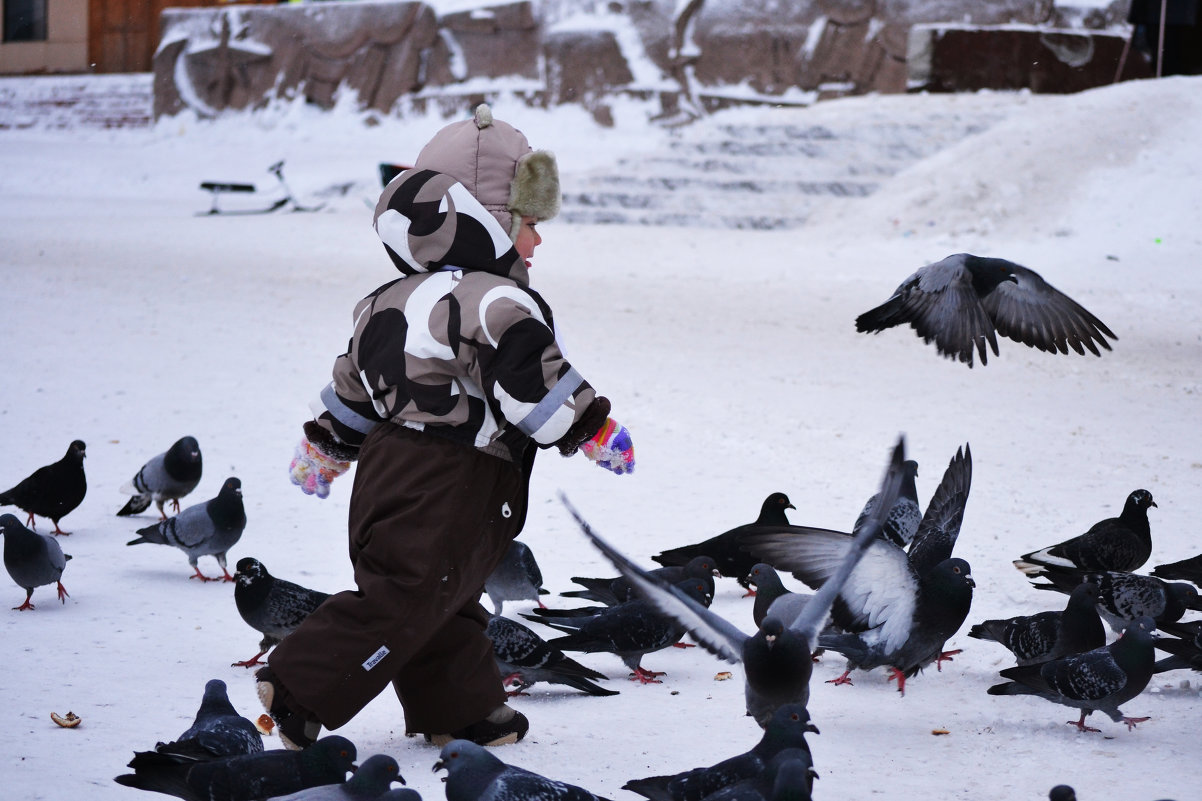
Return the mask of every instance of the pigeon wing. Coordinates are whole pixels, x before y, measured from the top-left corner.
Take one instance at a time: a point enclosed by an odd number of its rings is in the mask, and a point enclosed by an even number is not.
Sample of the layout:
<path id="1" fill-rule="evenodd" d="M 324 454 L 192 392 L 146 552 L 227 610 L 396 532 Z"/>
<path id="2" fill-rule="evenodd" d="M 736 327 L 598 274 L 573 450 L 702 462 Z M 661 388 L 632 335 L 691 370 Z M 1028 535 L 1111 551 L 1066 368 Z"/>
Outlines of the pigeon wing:
<path id="1" fill-rule="evenodd" d="M 1013 340 L 1046 352 L 1068 353 L 1069 347 L 1081 355 L 1087 349 L 1095 355 L 1101 355 L 1097 345 L 1110 351 L 1106 336 L 1117 340 L 1117 336 L 1099 319 L 1071 298 L 1053 287 L 1034 271 L 1013 263 L 1010 268 L 1015 281 L 1004 281 L 982 298 L 981 303 L 999 333 Z"/>
<path id="2" fill-rule="evenodd" d="M 951 556 L 960 529 L 972 479 L 972 462 L 970 450 L 967 443 L 952 459 L 928 506 L 909 549 L 909 560 L 916 574 L 923 576 L 933 567 Z"/>

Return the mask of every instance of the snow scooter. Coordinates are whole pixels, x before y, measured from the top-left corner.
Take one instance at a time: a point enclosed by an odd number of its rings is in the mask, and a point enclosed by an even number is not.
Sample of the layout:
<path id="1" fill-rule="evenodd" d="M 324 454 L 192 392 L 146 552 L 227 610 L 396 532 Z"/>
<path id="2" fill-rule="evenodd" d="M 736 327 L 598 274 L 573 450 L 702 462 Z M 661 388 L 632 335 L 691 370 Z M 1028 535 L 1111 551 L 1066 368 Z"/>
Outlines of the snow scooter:
<path id="1" fill-rule="evenodd" d="M 314 212 L 324 207 L 324 203 L 313 206 L 303 206 L 297 202 L 283 176 L 284 160 L 272 164 L 267 171 L 274 175 L 278 183 L 277 190 L 283 194 L 266 207 L 243 209 L 221 209 L 219 202 L 222 196 L 228 194 L 255 194 L 258 190 L 254 184 L 246 183 L 205 181 L 200 184 L 201 189 L 210 192 L 212 199 L 212 207 L 206 212 L 198 212 L 198 217 L 219 214 L 262 214 L 271 213 L 290 205 L 293 212 Z"/>

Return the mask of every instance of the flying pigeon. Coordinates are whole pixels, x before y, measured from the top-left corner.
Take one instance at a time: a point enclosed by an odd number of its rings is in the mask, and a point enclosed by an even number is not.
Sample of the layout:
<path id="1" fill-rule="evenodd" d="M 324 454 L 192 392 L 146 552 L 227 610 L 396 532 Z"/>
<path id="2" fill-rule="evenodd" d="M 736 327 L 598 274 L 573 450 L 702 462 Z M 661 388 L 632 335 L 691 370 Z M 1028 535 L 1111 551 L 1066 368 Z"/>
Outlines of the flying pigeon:
<path id="1" fill-rule="evenodd" d="M 4 535 L 3 561 L 8 572 L 16 584 L 25 589 L 27 594 L 24 602 L 13 610 L 23 611 L 35 609 L 30 599 L 35 588 L 42 585 L 56 584 L 59 601 L 63 603 L 68 595 L 60 580 L 67 561 L 73 557 L 64 553 L 54 537 L 37 533 L 23 526 L 17 517 L 11 514 L 0 515 L 0 534 Z"/>
<path id="2" fill-rule="evenodd" d="M 535 601 L 540 607 L 544 606 L 538 596 L 549 593 L 542 587 L 543 579 L 541 571 L 530 548 L 524 543 L 515 539 L 511 543 L 501 561 L 485 582 L 484 589 L 493 604 L 495 614 L 501 615 L 504 601 Z"/>
<path id="3" fill-rule="evenodd" d="M 561 618 L 530 615 L 523 616 L 567 633 L 563 636 L 547 641 L 549 646 L 571 651 L 614 653 L 632 670 L 631 679 L 646 683 L 661 683 L 657 677 L 665 674 L 643 668 L 640 662 L 645 655 L 673 646 L 684 636 L 686 629 L 675 620 L 663 614 L 649 600 L 637 599 L 611 607 L 599 607 L 596 615 L 577 618 Z M 682 596 L 689 597 L 700 606 L 708 606 L 713 597 L 702 579 L 689 579 L 674 585 Z"/>
<path id="4" fill-rule="evenodd" d="M 183 551 L 194 570 L 194 577 L 203 581 L 218 580 L 207 577 L 200 570 L 197 563 L 200 556 L 213 555 L 222 569 L 224 581 L 234 581 L 226 567 L 226 552 L 240 540 L 246 523 L 240 480 L 234 476 L 227 479 L 216 497 L 200 504 L 192 505 L 174 517 L 136 531 L 140 536 L 126 544 L 154 543 L 173 546 Z"/>
<path id="5" fill-rule="evenodd" d="M 698 643 L 716 656 L 730 662 L 742 662 L 745 670 L 745 696 L 747 712 L 762 727 L 767 726 L 776 710 L 787 704 L 808 704 L 812 657 L 819 638 L 819 631 L 844 582 L 873 542 L 895 549 L 879 537 L 881 527 L 903 480 L 904 442 L 898 442 L 882 483 L 882 503 L 869 518 L 856 538 L 841 537 L 850 547 L 836 560 L 831 580 L 791 618 L 781 618 L 768 614 L 753 635 L 748 635 L 720 616 L 640 568 L 596 534 L 575 509 L 561 498 L 585 534 L 655 608 L 684 628 Z"/>
<path id="6" fill-rule="evenodd" d="M 885 666 L 898 681 L 898 691 L 904 694 L 905 680 L 933 661 L 938 667 L 958 651 L 943 652 L 943 644 L 960 628 L 969 611 L 975 586 L 968 562 L 951 556 L 960 529 L 971 483 L 971 449 L 966 445 L 954 454 L 931 500 L 908 551 L 880 537 L 868 544 L 866 554 L 844 583 L 831 610 L 833 628 L 820 634 L 817 645 L 842 653 L 848 660 L 848 670 L 830 683 L 846 684 L 851 670 Z M 809 528 L 804 536 L 765 533 L 748 539 L 747 547 L 778 570 L 788 570 L 812 588 L 822 588 L 838 568 L 855 541 L 845 533 Z"/>
<path id="7" fill-rule="evenodd" d="M 1105 629 L 1096 607 L 1100 591 L 1096 585 L 1086 582 L 1073 588 L 1064 611 L 1046 611 L 1027 616 L 987 620 L 972 626 L 968 633 L 969 637 L 997 642 L 1007 648 L 1015 657 L 1018 665 L 1034 664 L 1084 652 L 1100 647 L 1106 643 Z"/>
<path id="8" fill-rule="evenodd" d="M 174 443 L 166 452 L 158 454 L 145 463 L 130 481 L 121 487 L 121 492 L 133 496 L 116 514 L 121 517 L 138 514 L 147 509 L 152 501 L 156 504 L 162 519 L 167 517 L 164 508 L 165 502 L 171 501 L 174 512 L 179 513 L 179 500 L 194 490 L 200 481 L 202 470 L 202 456 L 195 437 L 185 436 Z"/>
<path id="9" fill-rule="evenodd" d="M 394 780 L 404 784 L 397 761 L 389 755 L 377 754 L 365 759 L 350 778 L 340 784 L 326 784 L 301 790 L 287 795 L 271 797 L 272 801 L 377 801 L 386 797 Z"/>
<path id="10" fill-rule="evenodd" d="M 595 794 L 584 788 L 555 780 L 504 762 L 483 747 L 466 740 L 453 740 L 442 748 L 439 758 L 434 764 L 433 771 L 446 770 L 445 791 L 447 801 L 608 801 L 603 797 Z"/>
<path id="11" fill-rule="evenodd" d="M 293 793 L 307 788 L 344 782 L 348 771 L 355 771 L 356 748 L 346 737 L 332 735 L 321 739 L 302 751 L 277 749 L 242 755 L 205 759 L 153 752 L 139 752 L 130 764 L 136 772 L 115 777 L 116 782 L 125 786 L 172 795 L 191 801 L 254 801 Z"/>
<path id="12" fill-rule="evenodd" d="M 1149 718 L 1129 718 L 1121 713 L 1119 706 L 1143 691 L 1153 675 L 1155 630 L 1155 623 L 1150 617 L 1141 617 L 1130 624 L 1115 642 L 1084 653 L 1034 665 L 1016 666 L 1000 671 L 1001 675 L 1011 681 L 988 687 L 989 695 L 1035 695 L 1055 703 L 1081 709 L 1079 721 L 1067 721 L 1082 731 L 1100 731 L 1084 725 L 1086 717 L 1094 711 L 1102 711 L 1115 722 L 1125 723 L 1129 730 Z"/>
<path id="13" fill-rule="evenodd" d="M 768 722 L 760 739 L 750 750 L 706 767 L 700 767 L 678 773 L 631 780 L 625 783 L 622 788 L 656 801 L 699 801 L 738 783 L 758 780 L 769 770 L 773 759 L 786 752 L 792 757 L 804 759 L 811 753 L 805 735 L 818 732 L 803 704 L 786 704 L 777 709 Z"/>
<path id="14" fill-rule="evenodd" d="M 524 690 L 541 681 L 569 686 L 593 696 L 616 695 L 617 691 L 604 688 L 594 683 L 594 679 L 607 680 L 606 676 L 581 664 L 550 645 L 532 630 L 522 624 L 508 618 L 493 616 L 487 625 L 485 633 L 492 642 L 495 659 L 506 685 L 516 685 L 517 689 L 509 692 L 510 696 L 522 694 Z"/>
<path id="15" fill-rule="evenodd" d="M 787 495 L 781 492 L 773 492 L 763 501 L 758 517 L 754 522 L 736 527 L 696 544 L 682 546 L 664 551 L 650 558 L 662 566 L 683 566 L 696 556 L 709 556 L 715 560 L 716 569 L 723 576 L 737 578 L 745 587 L 746 577 L 757 560 L 741 548 L 743 537 L 758 530 L 764 526 L 785 526 L 789 524 L 784 510 L 796 508 L 790 501 Z"/>
<path id="16" fill-rule="evenodd" d="M 69 535 L 59 527 L 59 521 L 80 505 L 86 493 L 86 480 L 83 464 L 86 454 L 86 444 L 80 440 L 73 440 L 62 459 L 52 464 L 39 468 L 11 489 L 0 493 L 0 506 L 13 505 L 28 513 L 26 525 L 36 530 L 35 515 L 49 518 L 55 525 L 54 535 Z"/>
<path id="17" fill-rule="evenodd" d="M 254 723 L 238 714 L 229 699 L 225 682 L 213 678 L 206 683 L 202 699 L 193 723 L 173 742 L 155 744 L 155 753 L 202 760 L 263 752 L 262 736 Z M 140 756 L 136 755 L 129 767 L 137 768 Z"/>
<path id="18" fill-rule="evenodd" d="M 607 578 L 571 577 L 573 581 L 586 589 L 562 592 L 561 596 L 587 599 L 610 606 L 630 600 L 637 597 L 632 585 L 624 576 Z M 685 565 L 673 565 L 656 568 L 647 572 L 660 577 L 670 585 L 689 578 L 712 577 L 715 571 L 715 560 L 705 554 L 691 558 Z"/>
<path id="19" fill-rule="evenodd" d="M 1175 622 L 1181 619 L 1187 610 L 1202 610 L 1202 599 L 1197 588 L 1187 583 L 1170 583 L 1155 577 L 1119 571 L 1089 572 L 1072 570 L 1050 569 L 1039 577 L 1050 583 L 1031 582 L 1037 589 L 1069 593 L 1080 583 L 1089 582 L 1097 585 L 1099 591 L 1097 609 L 1103 620 L 1116 632 L 1124 630 L 1130 622 L 1142 616 L 1151 617 L 1157 625 Z"/>
<path id="20" fill-rule="evenodd" d="M 1097 317 L 1048 283 L 1035 271 L 1003 259 L 960 253 L 921 268 L 905 280 L 885 303 L 856 317 L 856 331 L 863 333 L 876 333 L 907 322 L 927 344 L 934 341 L 939 355 L 973 366 L 974 346 L 984 366 L 987 362 L 986 344 L 998 356 L 996 333 L 1042 351 L 1067 353 L 1070 347 L 1080 355 L 1087 350 L 1100 357 L 1098 346 L 1112 350 L 1105 337 L 1118 338 Z"/>
<path id="21" fill-rule="evenodd" d="M 1150 492 L 1139 488 L 1128 495 L 1122 511 L 1118 517 L 1105 519 L 1093 525 L 1086 533 L 1052 546 L 1025 554 L 1013 563 L 1019 570 L 1030 576 L 1039 576 L 1049 567 L 1099 571 L 1106 570 L 1131 572 L 1142 566 L 1150 556 L 1152 544 L 1147 513 L 1148 508 L 1157 506 Z"/>
<path id="22" fill-rule="evenodd" d="M 326 593 L 306 588 L 298 584 L 272 576 L 257 558 L 245 557 L 236 563 L 234 594 L 235 604 L 242 619 L 250 626 L 264 635 L 259 644 L 259 653 L 250 659 L 233 663 L 232 666 L 250 667 L 261 664 L 260 659 L 273 647 L 294 631 L 308 615 L 330 596 Z"/>
<path id="23" fill-rule="evenodd" d="M 1202 587 L 1202 553 L 1191 558 L 1177 562 L 1155 566 L 1150 575 L 1168 580 L 1181 581 L 1188 581 Z"/>

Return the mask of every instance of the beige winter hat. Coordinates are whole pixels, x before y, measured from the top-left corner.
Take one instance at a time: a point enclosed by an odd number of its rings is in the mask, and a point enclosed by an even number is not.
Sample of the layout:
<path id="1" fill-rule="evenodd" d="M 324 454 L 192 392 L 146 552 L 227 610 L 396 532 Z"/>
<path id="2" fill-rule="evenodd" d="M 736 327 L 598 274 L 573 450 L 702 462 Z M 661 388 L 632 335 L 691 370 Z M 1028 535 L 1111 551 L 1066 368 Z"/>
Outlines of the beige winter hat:
<path id="1" fill-rule="evenodd" d="M 473 119 L 449 125 L 438 132 L 420 152 L 414 169 L 427 169 L 450 175 L 462 184 L 500 223 L 512 240 L 516 240 L 522 215 L 544 220 L 555 217 L 561 204 L 557 165 L 553 153 L 543 150 L 533 151 L 523 134 L 508 123 L 494 119 L 489 105 L 482 104 L 476 108 Z"/>

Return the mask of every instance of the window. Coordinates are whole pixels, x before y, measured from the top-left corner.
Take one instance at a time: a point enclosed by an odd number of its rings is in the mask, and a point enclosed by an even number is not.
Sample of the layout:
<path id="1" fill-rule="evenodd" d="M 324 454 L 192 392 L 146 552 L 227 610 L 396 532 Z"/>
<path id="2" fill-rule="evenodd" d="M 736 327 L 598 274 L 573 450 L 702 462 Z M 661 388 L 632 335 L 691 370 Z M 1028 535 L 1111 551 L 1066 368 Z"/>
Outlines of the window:
<path id="1" fill-rule="evenodd" d="M 3 42 L 14 42 L 45 41 L 47 37 L 46 10 L 47 0 L 1 0 L 3 4 Z"/>

